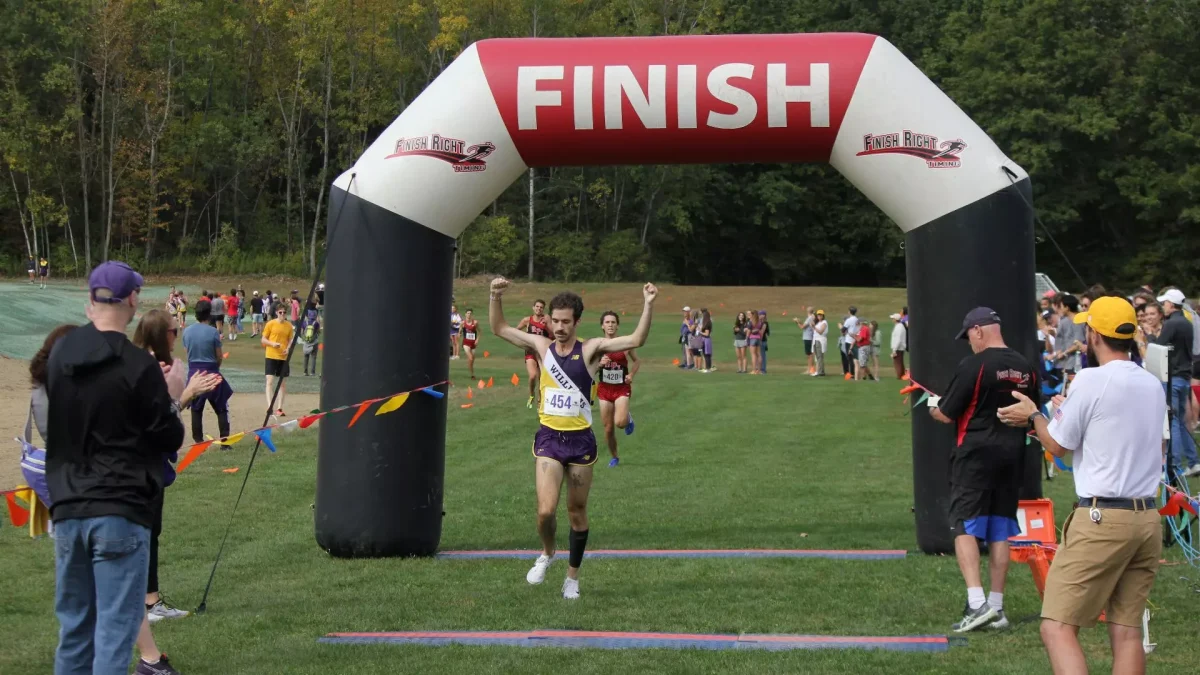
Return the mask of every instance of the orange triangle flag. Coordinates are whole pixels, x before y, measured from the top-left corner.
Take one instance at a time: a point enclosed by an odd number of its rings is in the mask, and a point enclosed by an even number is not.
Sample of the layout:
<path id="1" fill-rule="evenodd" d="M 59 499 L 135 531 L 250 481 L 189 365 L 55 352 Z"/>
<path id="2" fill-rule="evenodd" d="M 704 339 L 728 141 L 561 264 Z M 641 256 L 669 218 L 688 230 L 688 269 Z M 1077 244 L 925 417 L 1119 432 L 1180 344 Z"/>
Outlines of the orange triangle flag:
<path id="1" fill-rule="evenodd" d="M 486 386 L 489 388 L 493 387 L 494 383 L 494 379 L 493 377 L 489 377 Z"/>
<path id="2" fill-rule="evenodd" d="M 347 426 L 347 428 L 352 428 L 359 419 L 366 411 L 369 407 L 380 399 L 375 399 L 373 400 L 366 401 L 358 405 L 358 409 Z"/>
<path id="3" fill-rule="evenodd" d="M 176 467 L 176 473 L 182 473 L 185 469 L 211 446 L 213 442 L 212 440 L 192 445 Z"/>
<path id="4" fill-rule="evenodd" d="M 518 386 L 520 382 L 520 379 L 516 373 L 514 373 L 511 378 L 511 382 L 513 386 Z"/>
<path id="5" fill-rule="evenodd" d="M 23 527 L 28 523 L 29 515 L 29 510 L 23 506 L 19 505 L 13 493 L 9 492 L 4 494 L 9 510 L 10 521 L 14 527 Z"/>

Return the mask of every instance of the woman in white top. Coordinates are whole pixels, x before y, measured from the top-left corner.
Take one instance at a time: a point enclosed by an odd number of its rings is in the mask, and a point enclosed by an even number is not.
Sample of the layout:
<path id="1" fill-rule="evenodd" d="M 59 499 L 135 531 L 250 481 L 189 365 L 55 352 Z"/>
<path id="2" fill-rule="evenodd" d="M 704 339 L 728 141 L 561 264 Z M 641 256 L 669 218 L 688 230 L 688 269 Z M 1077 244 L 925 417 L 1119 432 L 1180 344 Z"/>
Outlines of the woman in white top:
<path id="1" fill-rule="evenodd" d="M 813 346 L 814 368 L 810 376 L 817 377 L 825 376 L 825 363 L 824 359 L 828 344 L 828 334 L 829 326 L 823 310 L 818 309 L 815 314 L 813 328 Z"/>

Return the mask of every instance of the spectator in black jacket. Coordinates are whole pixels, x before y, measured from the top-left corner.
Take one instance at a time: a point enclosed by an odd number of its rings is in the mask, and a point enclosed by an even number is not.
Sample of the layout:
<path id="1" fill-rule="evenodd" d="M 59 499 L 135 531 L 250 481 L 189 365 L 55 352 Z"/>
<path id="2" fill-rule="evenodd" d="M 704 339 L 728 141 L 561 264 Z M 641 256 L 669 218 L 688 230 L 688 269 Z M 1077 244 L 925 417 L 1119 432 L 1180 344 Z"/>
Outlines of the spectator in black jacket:
<path id="1" fill-rule="evenodd" d="M 150 353 L 133 345 L 124 333 L 137 310 L 143 278 L 123 262 L 108 261 L 97 266 L 90 275 L 89 324 L 71 331 L 53 348 L 47 369 L 49 408 L 46 473 L 56 540 L 56 614 L 62 627 L 55 662 L 55 673 L 126 673 L 133 646 L 145 613 L 143 602 L 147 581 L 150 531 L 155 503 L 163 489 L 163 453 L 179 449 L 185 432 L 163 374 L 172 366 L 158 363 Z"/>

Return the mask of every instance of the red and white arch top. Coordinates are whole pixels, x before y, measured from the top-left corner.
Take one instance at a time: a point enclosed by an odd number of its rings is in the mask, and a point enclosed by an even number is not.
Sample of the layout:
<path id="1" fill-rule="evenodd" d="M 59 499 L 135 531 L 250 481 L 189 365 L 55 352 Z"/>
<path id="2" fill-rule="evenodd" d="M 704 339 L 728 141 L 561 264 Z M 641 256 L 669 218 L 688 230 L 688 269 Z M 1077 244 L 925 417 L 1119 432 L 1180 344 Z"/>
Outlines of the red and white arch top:
<path id="1" fill-rule="evenodd" d="M 1010 185 L 1002 166 L 1024 179 L 1025 174 L 934 84 L 885 39 L 866 34 L 801 34 L 612 38 L 485 40 L 468 47 L 390 126 L 335 185 L 384 208 L 450 236 L 456 236 L 529 166 L 751 162 L 830 162 L 906 232 Z"/>

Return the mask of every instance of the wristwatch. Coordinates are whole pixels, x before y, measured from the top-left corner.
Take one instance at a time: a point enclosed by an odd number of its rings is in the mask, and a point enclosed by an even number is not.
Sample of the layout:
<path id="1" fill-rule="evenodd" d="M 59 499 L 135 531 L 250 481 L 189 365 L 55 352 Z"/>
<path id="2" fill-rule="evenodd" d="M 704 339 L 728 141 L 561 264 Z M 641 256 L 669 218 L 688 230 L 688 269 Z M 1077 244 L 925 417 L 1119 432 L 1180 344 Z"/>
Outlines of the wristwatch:
<path id="1" fill-rule="evenodd" d="M 1027 418 L 1027 423 L 1030 428 L 1034 428 L 1035 424 L 1035 420 L 1037 417 L 1041 417 L 1045 418 L 1045 414 L 1040 411 L 1036 411 Z"/>

